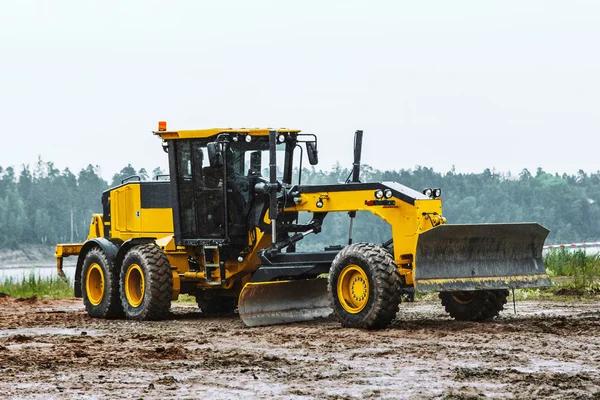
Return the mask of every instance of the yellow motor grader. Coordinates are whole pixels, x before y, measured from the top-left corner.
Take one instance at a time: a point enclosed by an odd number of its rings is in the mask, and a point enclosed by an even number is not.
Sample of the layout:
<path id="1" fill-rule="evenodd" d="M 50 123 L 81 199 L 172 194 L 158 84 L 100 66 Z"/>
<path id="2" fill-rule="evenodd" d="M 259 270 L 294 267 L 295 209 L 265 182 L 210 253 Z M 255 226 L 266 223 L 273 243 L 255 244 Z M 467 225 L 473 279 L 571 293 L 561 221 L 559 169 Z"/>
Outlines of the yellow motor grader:
<path id="1" fill-rule="evenodd" d="M 75 244 L 58 244 L 56 250 L 58 274 L 63 277 L 62 258 L 77 255 L 74 295 L 82 298 L 90 317 L 153 320 L 167 317 L 172 300 L 185 293 L 195 296 L 203 314 L 231 313 L 237 309 L 244 323 L 251 326 L 303 321 L 336 314 L 343 326 L 370 329 L 387 327 L 396 315 L 403 291 L 438 292 L 445 310 L 455 319 L 478 321 L 493 318 L 502 310 L 511 288 L 540 287 L 551 284 L 542 262 L 542 246 L 549 231 L 536 223 L 460 225 L 445 224 L 439 188 L 417 191 L 395 182 L 359 182 L 362 130 L 355 133 L 353 176 L 344 184 L 304 185 L 301 180 L 302 163 L 306 160 L 312 165 L 318 164 L 317 136 L 292 129 L 215 129 L 170 131 L 162 121 L 154 134 L 161 138 L 164 150 L 168 153 L 170 177 L 145 182 L 133 176 L 102 194 L 103 213 L 94 215 L 86 242 Z M 310 252 L 298 251 L 296 244 L 308 235 L 319 234 L 330 212 L 349 213 L 349 242 Z M 384 243 L 353 243 L 353 226 L 357 211 L 369 211 L 391 225 L 391 239 Z"/>

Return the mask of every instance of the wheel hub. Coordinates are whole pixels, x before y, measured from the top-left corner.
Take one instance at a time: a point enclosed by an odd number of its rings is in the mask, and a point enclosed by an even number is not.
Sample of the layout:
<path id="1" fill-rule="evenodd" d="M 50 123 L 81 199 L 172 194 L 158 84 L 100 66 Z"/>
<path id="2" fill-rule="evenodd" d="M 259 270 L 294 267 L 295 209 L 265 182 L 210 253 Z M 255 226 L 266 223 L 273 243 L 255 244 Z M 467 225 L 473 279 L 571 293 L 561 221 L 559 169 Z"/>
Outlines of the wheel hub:
<path id="1" fill-rule="evenodd" d="M 128 269 L 126 274 L 125 281 L 125 291 L 126 297 L 129 303 L 133 307 L 138 307 L 142 302 L 144 298 L 145 286 L 144 273 L 140 266 L 136 264 L 131 264 Z"/>
<path id="2" fill-rule="evenodd" d="M 459 291 L 453 293 L 452 296 L 453 299 L 456 303 L 464 305 L 468 304 L 472 302 L 476 296 L 477 291 Z"/>
<path id="3" fill-rule="evenodd" d="M 105 283 L 104 274 L 102 269 L 98 263 L 92 263 L 89 268 L 86 277 L 86 289 L 87 297 L 90 302 L 93 306 L 98 306 L 102 301 L 104 297 L 104 291 Z"/>
<path id="4" fill-rule="evenodd" d="M 337 282 L 337 293 L 341 306 L 349 313 L 356 314 L 363 310 L 367 304 L 369 299 L 369 283 L 368 278 L 364 270 L 360 267 L 351 263 L 345 267 L 341 272 Z"/>
<path id="5" fill-rule="evenodd" d="M 366 282 L 363 277 L 356 277 L 352 280 L 351 287 L 351 292 L 354 299 L 355 300 L 360 302 L 361 301 L 366 297 L 367 293 L 367 286 Z"/>

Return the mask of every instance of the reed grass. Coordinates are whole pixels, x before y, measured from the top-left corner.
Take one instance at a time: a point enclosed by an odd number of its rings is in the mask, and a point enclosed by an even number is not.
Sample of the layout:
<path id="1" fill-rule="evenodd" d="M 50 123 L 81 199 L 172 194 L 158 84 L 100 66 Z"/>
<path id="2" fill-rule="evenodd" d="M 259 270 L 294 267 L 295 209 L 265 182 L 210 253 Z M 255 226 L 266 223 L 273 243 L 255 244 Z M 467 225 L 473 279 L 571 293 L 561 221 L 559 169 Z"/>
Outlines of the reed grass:
<path id="1" fill-rule="evenodd" d="M 0 284 L 0 292 L 13 297 L 20 298 L 26 298 L 34 296 L 49 298 L 68 298 L 74 296 L 73 289 L 73 285 L 68 278 L 66 283 L 57 276 L 43 277 L 36 275 L 33 271 L 28 275 L 23 275 L 20 279 L 12 277 L 6 277 Z"/>

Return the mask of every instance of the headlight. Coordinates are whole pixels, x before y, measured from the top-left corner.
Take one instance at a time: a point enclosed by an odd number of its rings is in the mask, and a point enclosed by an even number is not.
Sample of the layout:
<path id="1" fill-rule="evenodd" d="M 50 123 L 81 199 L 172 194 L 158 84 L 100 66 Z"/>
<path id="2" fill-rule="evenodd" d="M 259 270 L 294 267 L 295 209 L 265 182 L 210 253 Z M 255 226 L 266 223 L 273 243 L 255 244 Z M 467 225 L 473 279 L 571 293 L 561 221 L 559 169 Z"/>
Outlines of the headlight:
<path id="1" fill-rule="evenodd" d="M 239 138 L 238 134 L 233 134 L 232 137 L 232 141 L 234 142 L 238 142 Z"/>
<path id="2" fill-rule="evenodd" d="M 245 141 L 247 142 L 251 142 L 252 139 L 251 134 L 250 136 L 249 134 L 245 136 Z"/>
<path id="3" fill-rule="evenodd" d="M 384 197 L 384 193 L 383 190 L 379 189 L 377 189 L 374 194 L 377 199 L 382 199 Z"/>
<path id="4" fill-rule="evenodd" d="M 391 189 L 387 189 L 384 191 L 384 195 L 386 199 L 392 198 L 393 194 Z"/>
<path id="5" fill-rule="evenodd" d="M 439 188 L 435 188 L 437 189 L 433 189 L 433 197 L 435 198 L 439 198 L 441 195 L 441 189 Z"/>
<path id="6" fill-rule="evenodd" d="M 279 136 L 278 134 L 277 141 L 279 143 L 284 143 L 286 138 L 284 134 L 280 134 Z"/>
<path id="7" fill-rule="evenodd" d="M 429 197 L 431 197 L 433 193 L 431 188 L 428 188 L 424 189 L 422 193 L 426 196 Z"/>

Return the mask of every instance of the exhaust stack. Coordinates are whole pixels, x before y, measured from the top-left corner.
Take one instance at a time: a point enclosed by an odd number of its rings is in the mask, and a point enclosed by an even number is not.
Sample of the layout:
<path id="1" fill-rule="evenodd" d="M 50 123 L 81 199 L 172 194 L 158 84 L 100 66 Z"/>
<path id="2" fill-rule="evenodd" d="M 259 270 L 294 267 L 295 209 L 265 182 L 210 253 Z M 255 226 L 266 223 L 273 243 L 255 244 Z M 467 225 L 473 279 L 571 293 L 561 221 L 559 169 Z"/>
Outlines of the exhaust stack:
<path id="1" fill-rule="evenodd" d="M 358 129 L 355 133 L 354 144 L 354 157 L 352 175 L 352 181 L 350 182 L 356 183 L 360 182 L 359 178 L 360 170 L 361 159 L 362 145 L 363 131 Z M 353 227 L 354 219 L 356 216 L 356 211 L 349 212 L 350 219 L 349 236 L 348 245 L 352 244 L 353 240 Z"/>

